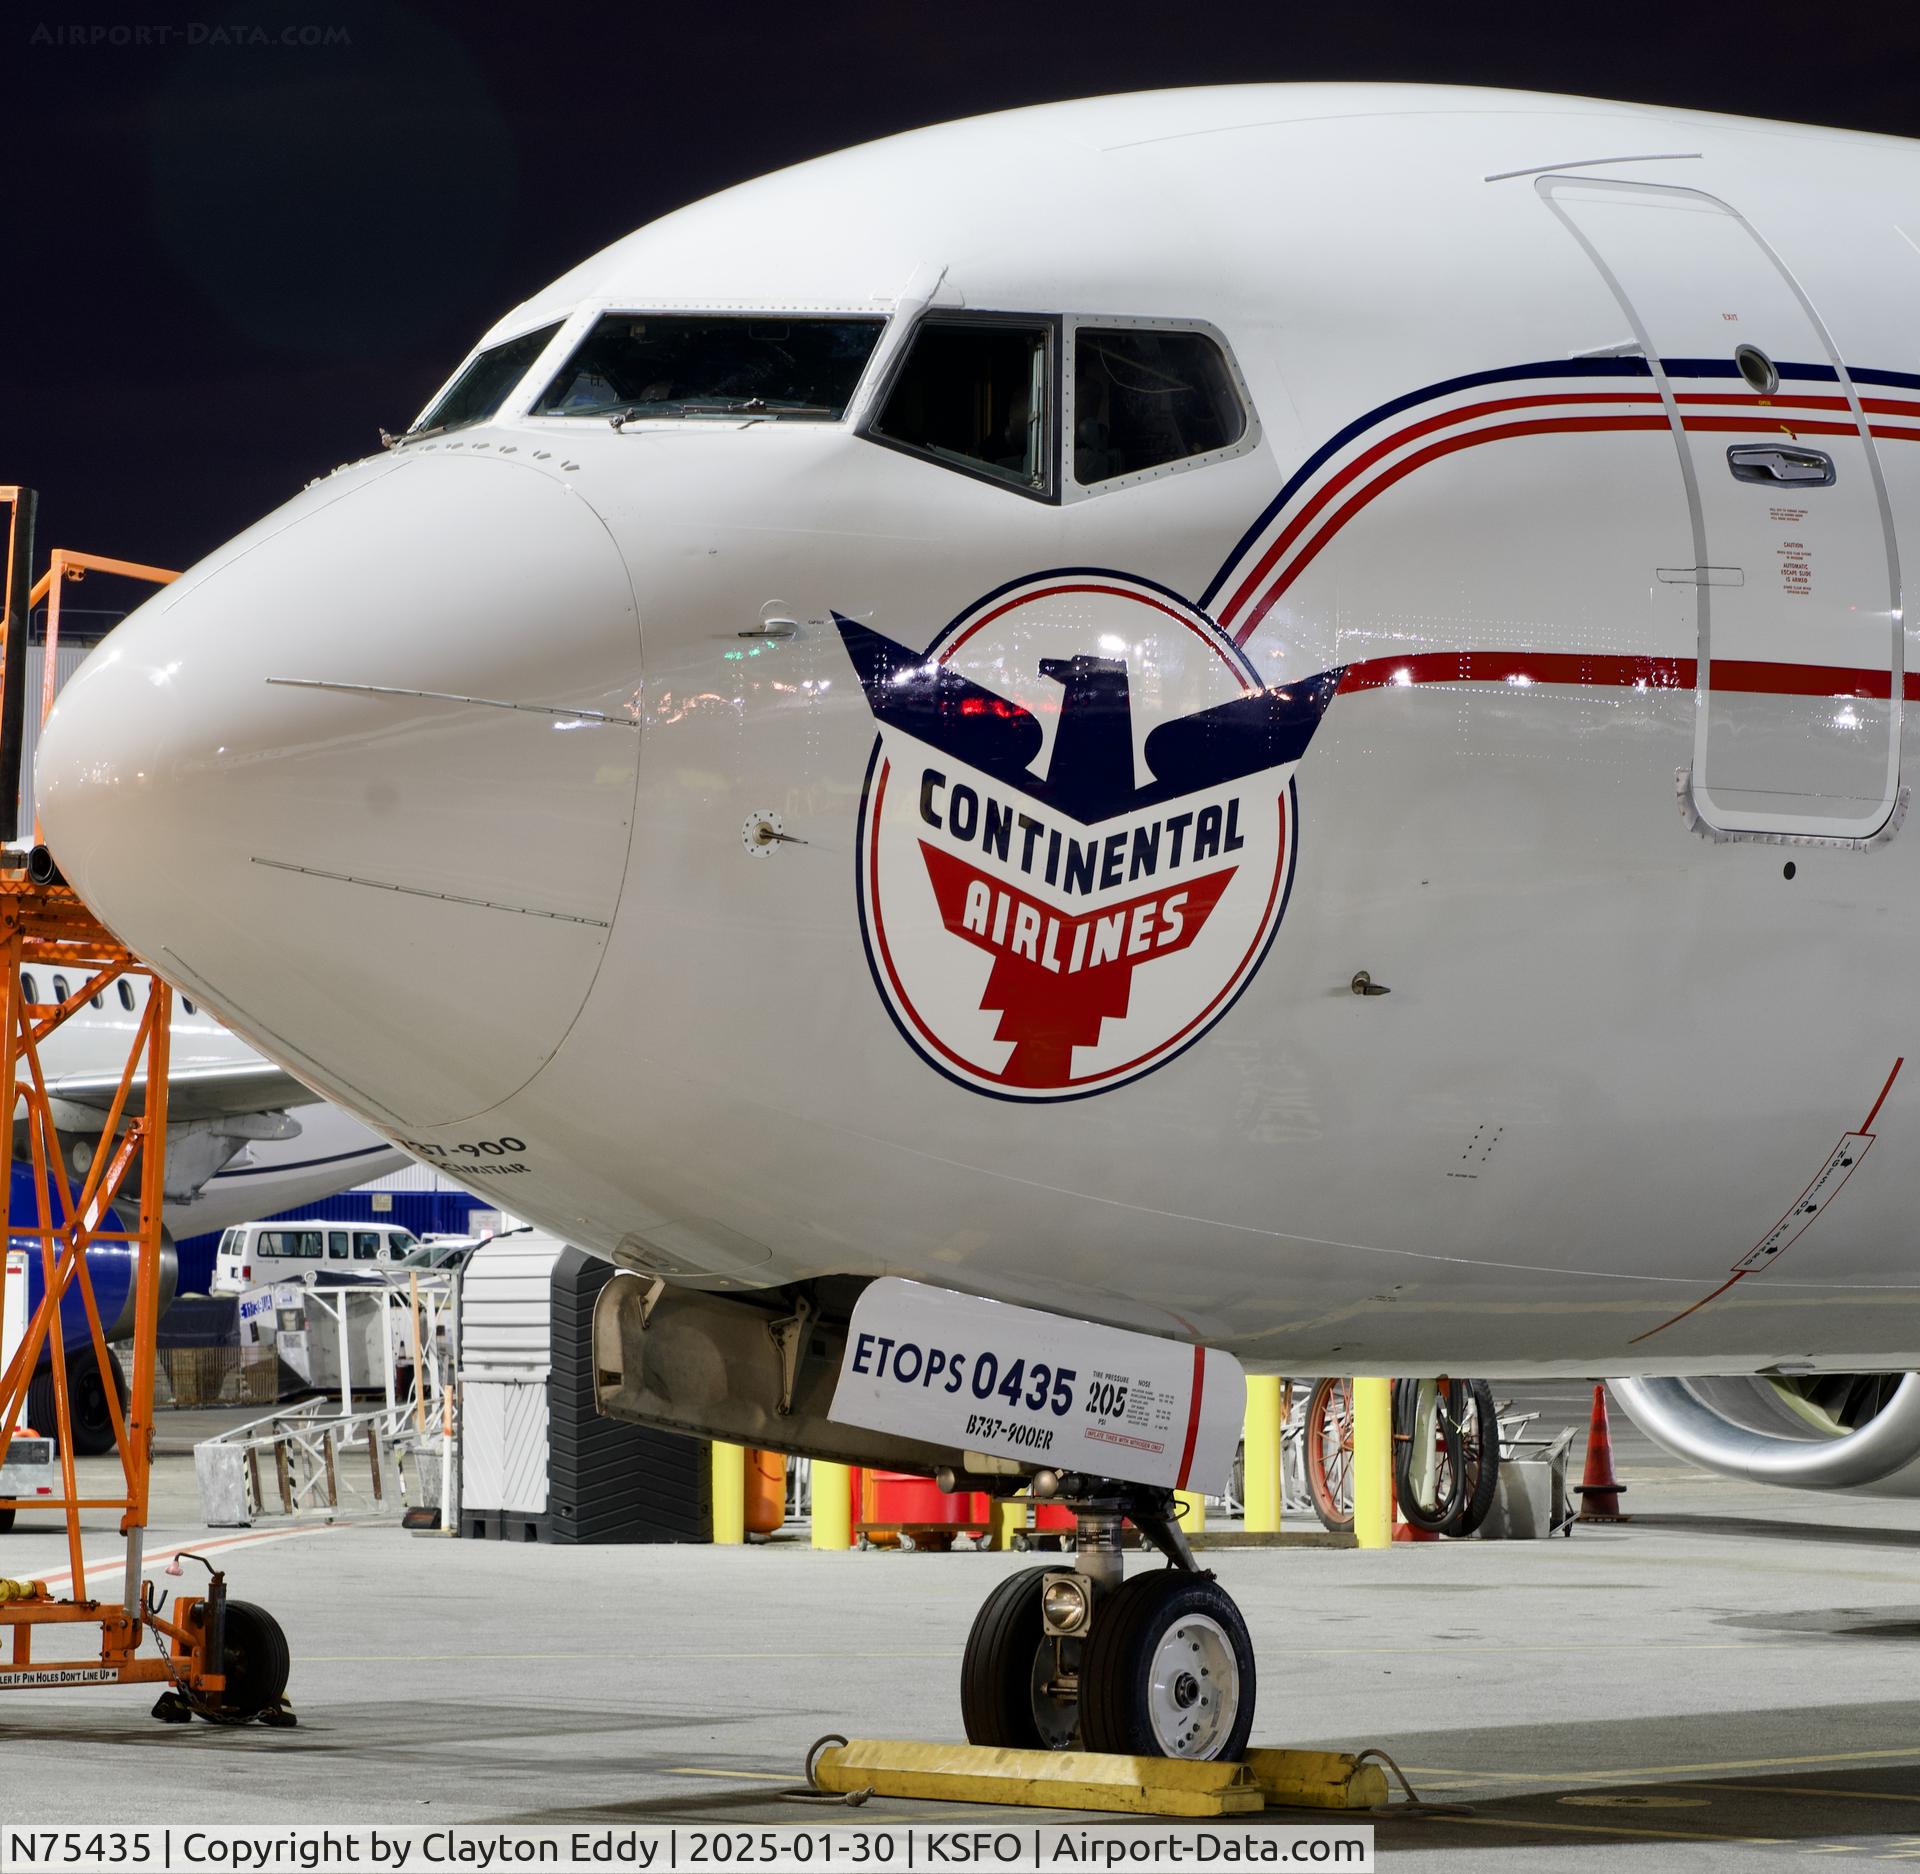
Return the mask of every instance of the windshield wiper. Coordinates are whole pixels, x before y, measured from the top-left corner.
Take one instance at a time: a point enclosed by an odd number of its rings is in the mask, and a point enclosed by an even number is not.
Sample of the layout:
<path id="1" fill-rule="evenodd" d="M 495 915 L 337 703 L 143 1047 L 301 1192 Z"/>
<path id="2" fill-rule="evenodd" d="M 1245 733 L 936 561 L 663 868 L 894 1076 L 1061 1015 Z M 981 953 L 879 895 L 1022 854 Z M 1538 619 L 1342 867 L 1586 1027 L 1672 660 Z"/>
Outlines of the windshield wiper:
<path id="1" fill-rule="evenodd" d="M 754 398 L 723 401 L 671 399 L 648 405 L 631 406 L 609 418 L 610 426 L 617 431 L 628 422 L 690 414 L 714 415 L 758 414 L 766 409 L 765 401 Z"/>
<path id="2" fill-rule="evenodd" d="M 834 414 L 829 406 L 798 400 L 766 399 L 758 396 L 731 400 L 673 399 L 654 404 L 627 407 L 609 418 L 610 426 L 618 431 L 628 422 L 685 415 L 715 415 L 778 416 L 784 414 L 816 413 L 827 416 Z"/>
<path id="3" fill-rule="evenodd" d="M 383 428 L 378 431 L 383 446 L 390 449 L 404 443 L 410 442 L 441 434 L 450 426 L 446 424 L 440 424 L 429 427 L 404 431 L 397 435 L 392 435 Z"/>

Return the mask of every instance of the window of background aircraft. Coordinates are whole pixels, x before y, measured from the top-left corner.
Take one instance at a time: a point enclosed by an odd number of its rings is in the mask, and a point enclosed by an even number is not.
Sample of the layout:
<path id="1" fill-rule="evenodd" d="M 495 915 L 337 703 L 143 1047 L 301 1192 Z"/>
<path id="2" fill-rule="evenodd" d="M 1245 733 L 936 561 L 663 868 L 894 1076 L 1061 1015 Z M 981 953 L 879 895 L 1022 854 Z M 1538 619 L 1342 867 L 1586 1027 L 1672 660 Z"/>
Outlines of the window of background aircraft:
<path id="1" fill-rule="evenodd" d="M 194 1003 L 189 999 L 183 996 L 181 1000 L 181 1005 L 185 1014 L 190 1017 L 194 1016 L 197 1012 Z"/>
<path id="2" fill-rule="evenodd" d="M 118 993 L 120 1002 L 124 1010 L 131 1011 L 135 1009 L 135 998 L 131 985 L 123 978 L 118 985 Z"/>
<path id="3" fill-rule="evenodd" d="M 89 998 L 91 1007 L 97 1010 L 103 1009 L 103 994 L 97 990 Z"/>
<path id="4" fill-rule="evenodd" d="M 638 419 L 752 415 L 780 420 L 839 421 L 843 415 L 885 323 L 880 317 L 852 318 L 636 314 L 629 312 L 602 316 L 532 407 L 531 415 L 626 415 Z"/>
<path id="5" fill-rule="evenodd" d="M 21 980 L 24 999 L 27 1004 L 38 1004 L 40 999 L 35 979 L 32 975 L 23 973 Z"/>
<path id="6" fill-rule="evenodd" d="M 1045 498 L 1053 493 L 1052 403 L 1055 320 L 933 316 L 922 319 L 870 432 L 875 439 Z"/>
<path id="7" fill-rule="evenodd" d="M 418 435 L 465 426 L 492 417 L 560 327 L 557 322 L 505 342 L 479 354 L 466 367 L 409 434 Z"/>
<path id="8" fill-rule="evenodd" d="M 1219 346 L 1202 332 L 1080 325 L 1073 334 L 1073 472 L 1081 485 L 1103 482 L 1233 446 L 1247 430 L 1246 412 Z"/>
<path id="9" fill-rule="evenodd" d="M 70 989 L 66 977 L 59 975 L 55 975 L 52 980 L 53 1000 L 56 1004 L 63 1004 L 69 999 Z"/>

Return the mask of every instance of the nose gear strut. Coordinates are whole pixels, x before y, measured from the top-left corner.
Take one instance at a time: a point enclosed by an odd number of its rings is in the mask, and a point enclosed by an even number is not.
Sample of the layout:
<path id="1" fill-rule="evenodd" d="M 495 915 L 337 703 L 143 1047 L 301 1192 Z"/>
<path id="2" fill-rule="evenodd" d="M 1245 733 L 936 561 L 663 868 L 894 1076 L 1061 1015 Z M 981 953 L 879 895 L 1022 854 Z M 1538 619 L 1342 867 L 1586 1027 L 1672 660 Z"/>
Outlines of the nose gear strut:
<path id="1" fill-rule="evenodd" d="M 969 1636 L 962 1667 L 962 1711 L 970 1743 L 1008 1748 L 1089 1750 L 1207 1760 L 1230 1760 L 1245 1751 L 1253 1717 L 1256 1673 L 1250 1635 L 1235 1603 L 1193 1556 L 1172 1492 L 1106 1479 L 1042 1471 L 1032 1482 L 1035 1498 L 1068 1504 L 1076 1519 L 1073 1567 L 1028 1569 L 1003 1581 L 982 1607 Z M 1123 1540 L 1129 1523 L 1170 1565 L 1126 1577 Z"/>

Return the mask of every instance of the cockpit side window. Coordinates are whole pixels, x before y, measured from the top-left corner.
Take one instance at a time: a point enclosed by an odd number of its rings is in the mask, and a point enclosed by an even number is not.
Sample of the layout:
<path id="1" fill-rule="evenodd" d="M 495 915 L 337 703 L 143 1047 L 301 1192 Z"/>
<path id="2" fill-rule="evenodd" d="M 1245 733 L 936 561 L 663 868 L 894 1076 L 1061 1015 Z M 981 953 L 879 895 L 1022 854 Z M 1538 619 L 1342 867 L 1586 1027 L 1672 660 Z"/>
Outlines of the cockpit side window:
<path id="1" fill-rule="evenodd" d="M 1082 323 L 1073 333 L 1073 474 L 1082 486 L 1138 475 L 1154 468 L 1231 448 L 1247 431 L 1248 415 L 1220 346 L 1202 331 Z"/>
<path id="2" fill-rule="evenodd" d="M 872 439 L 1045 500 L 1057 497 L 1054 443 L 1058 321 L 1038 317 L 936 314 L 923 319 L 913 335 L 869 433 Z"/>
<path id="3" fill-rule="evenodd" d="M 476 355 L 408 435 L 419 435 L 466 426 L 492 417 L 559 329 L 557 322 L 508 340 Z"/>
<path id="4" fill-rule="evenodd" d="M 879 316 L 671 315 L 623 312 L 601 317 L 530 409 L 535 416 L 599 416 L 630 420 L 722 418 L 827 422 L 841 421 L 885 323 Z"/>

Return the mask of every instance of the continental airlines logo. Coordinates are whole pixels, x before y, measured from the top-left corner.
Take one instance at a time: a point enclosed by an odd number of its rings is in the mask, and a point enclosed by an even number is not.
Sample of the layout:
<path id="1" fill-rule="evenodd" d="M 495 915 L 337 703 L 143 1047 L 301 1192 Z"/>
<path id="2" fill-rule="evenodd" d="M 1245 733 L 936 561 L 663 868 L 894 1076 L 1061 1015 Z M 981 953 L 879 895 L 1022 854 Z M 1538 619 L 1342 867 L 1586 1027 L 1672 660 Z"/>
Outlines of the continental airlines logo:
<path id="1" fill-rule="evenodd" d="M 834 616 L 879 729 L 860 814 L 858 890 L 863 930 L 876 983 L 903 1035 L 942 1073 L 981 1092 L 1024 1101 L 1082 1098 L 1140 1077 L 1193 1043 L 1225 1013 L 1259 966 L 1283 914 L 1294 862 L 1295 805 L 1291 775 L 1332 695 L 1337 673 L 1283 689 L 1262 687 L 1249 661 L 1202 615 L 1166 592 L 1118 574 L 1075 572 L 1046 575 L 999 592 L 961 617 L 929 651 L 912 651 L 846 617 Z"/>

